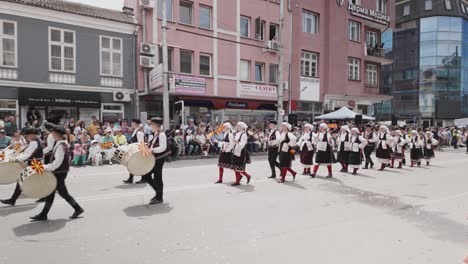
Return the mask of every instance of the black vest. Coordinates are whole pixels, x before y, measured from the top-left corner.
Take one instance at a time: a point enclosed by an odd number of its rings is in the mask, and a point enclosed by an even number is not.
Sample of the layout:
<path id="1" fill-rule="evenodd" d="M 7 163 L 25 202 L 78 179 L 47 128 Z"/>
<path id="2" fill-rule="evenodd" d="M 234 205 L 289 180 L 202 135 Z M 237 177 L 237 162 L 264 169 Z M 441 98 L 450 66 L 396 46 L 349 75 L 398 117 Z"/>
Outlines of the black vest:
<path id="1" fill-rule="evenodd" d="M 43 150 L 41 146 L 41 144 L 39 139 L 32 140 L 36 142 L 37 142 L 38 147 L 37 148 L 30 157 L 26 160 L 29 166 L 30 165 L 31 165 L 32 160 L 34 159 L 38 160 L 42 160 L 43 158 Z M 23 150 L 24 151 L 26 148 Z"/>
<path id="2" fill-rule="evenodd" d="M 281 153 L 282 149 L 283 144 L 289 144 L 290 141 L 289 136 L 289 131 L 286 135 L 286 136 L 284 140 L 280 142 L 280 151 Z M 291 147 L 289 145 L 288 153 Z"/>
<path id="3" fill-rule="evenodd" d="M 366 146 L 373 147 L 375 146 L 375 142 L 371 142 L 369 141 L 371 138 L 372 140 L 374 136 L 374 132 L 372 131 L 371 131 L 368 138 L 368 143 Z"/>
<path id="4" fill-rule="evenodd" d="M 69 153 L 67 145 L 61 142 L 59 146 L 56 146 L 55 150 L 52 155 L 51 160 L 50 162 L 53 163 L 55 159 L 55 152 L 58 148 L 62 147 L 65 153 L 64 158 L 61 164 L 54 172 L 59 173 L 64 172 L 68 172 L 69 170 Z"/>
<path id="5" fill-rule="evenodd" d="M 270 138 L 269 136 L 269 141 L 273 141 L 276 140 L 276 133 L 277 129 L 275 129 L 271 134 Z"/>
<path id="6" fill-rule="evenodd" d="M 224 142 L 229 143 L 230 142 L 229 137 L 230 134 L 228 132 L 224 138 Z"/>
<path id="7" fill-rule="evenodd" d="M 164 158 L 170 154 L 171 154 L 171 151 L 169 147 L 169 140 L 166 134 L 166 148 L 163 152 L 159 153 L 153 153 L 156 158 L 156 159 L 160 159 Z M 159 136 L 164 132 L 160 132 L 156 137 L 152 139 L 150 146 L 150 148 L 155 148 L 160 146 L 160 140 Z"/>
<path id="8" fill-rule="evenodd" d="M 132 143 L 138 143 L 138 140 L 137 135 L 139 131 L 137 131 L 134 135 L 133 137 L 132 135 L 131 142 Z"/>

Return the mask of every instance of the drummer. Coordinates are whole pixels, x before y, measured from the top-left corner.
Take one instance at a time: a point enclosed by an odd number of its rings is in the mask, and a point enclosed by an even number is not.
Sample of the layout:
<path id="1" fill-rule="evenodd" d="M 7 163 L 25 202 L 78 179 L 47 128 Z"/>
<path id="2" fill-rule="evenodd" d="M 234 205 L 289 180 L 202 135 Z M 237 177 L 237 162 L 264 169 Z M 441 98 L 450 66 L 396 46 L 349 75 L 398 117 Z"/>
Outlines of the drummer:
<path id="1" fill-rule="evenodd" d="M 19 156 L 10 160 L 11 161 L 17 161 L 25 163 L 28 165 L 30 165 L 33 159 L 39 160 L 43 160 L 43 152 L 38 136 L 40 132 L 37 129 L 30 127 L 22 129 L 22 133 L 28 142 L 27 147 L 21 152 Z M 13 206 L 15 205 L 16 201 L 22 193 L 20 186 L 17 184 L 14 192 L 11 198 L 6 200 L 0 200 L 1 203 Z"/>
<path id="2" fill-rule="evenodd" d="M 143 131 L 143 127 L 141 124 L 141 120 L 139 119 L 133 119 L 131 123 L 131 126 L 134 132 L 133 132 L 130 143 L 140 143 L 144 142 L 145 135 Z M 132 174 L 130 174 L 128 179 L 123 181 L 126 184 L 132 184 L 134 175 Z M 137 182 L 138 183 L 145 183 L 146 181 L 142 178 L 143 179 Z"/>
<path id="3" fill-rule="evenodd" d="M 58 126 L 54 126 L 51 130 L 54 138 L 56 142 L 51 159 L 51 163 L 45 165 L 43 170 L 53 172 L 57 180 L 57 184 L 56 191 L 58 191 L 59 195 L 71 205 L 75 211 L 70 218 L 75 219 L 79 217 L 84 211 L 72 196 L 68 192 L 65 182 L 69 169 L 69 154 L 68 150 L 69 146 L 67 142 L 64 138 L 65 132 L 65 128 Z M 55 190 L 50 195 L 46 197 L 44 208 L 38 215 L 30 217 L 33 221 L 46 221 L 48 213 L 50 210 L 54 201 L 55 195 Z"/>

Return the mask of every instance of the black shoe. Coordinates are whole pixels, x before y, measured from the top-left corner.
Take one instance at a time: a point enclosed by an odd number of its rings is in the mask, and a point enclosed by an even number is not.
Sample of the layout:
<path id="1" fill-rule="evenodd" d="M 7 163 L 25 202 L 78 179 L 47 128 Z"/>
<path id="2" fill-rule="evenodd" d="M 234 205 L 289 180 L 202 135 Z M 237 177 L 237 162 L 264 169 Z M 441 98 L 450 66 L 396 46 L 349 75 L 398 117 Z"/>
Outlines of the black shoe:
<path id="1" fill-rule="evenodd" d="M 13 199 L 8 199 L 6 200 L 0 200 L 0 202 L 4 204 L 13 206 L 15 205 L 15 201 L 11 200 Z"/>
<path id="2" fill-rule="evenodd" d="M 315 178 L 316 174 L 317 173 L 311 173 L 310 176 L 311 178 Z"/>
<path id="3" fill-rule="evenodd" d="M 247 184 L 249 184 L 251 179 L 251 176 L 247 177 Z"/>
<path id="4" fill-rule="evenodd" d="M 78 210 L 77 208 L 72 216 L 70 216 L 70 219 L 77 219 L 84 211 L 84 209 L 80 208 Z"/>
<path id="5" fill-rule="evenodd" d="M 352 175 L 357 175 L 357 173 L 353 172 Z"/>
<path id="6" fill-rule="evenodd" d="M 215 184 L 221 184 L 223 182 L 221 180 L 217 180 L 219 181 L 215 182 Z"/>
<path id="7" fill-rule="evenodd" d="M 374 163 L 371 163 L 370 168 L 373 169 L 374 165 Z"/>
<path id="8" fill-rule="evenodd" d="M 236 182 L 234 183 L 232 183 L 231 186 L 239 186 L 241 184 Z"/>
<path id="9" fill-rule="evenodd" d="M 302 175 L 308 175 L 308 173 L 307 172 L 303 172 Z"/>
<path id="10" fill-rule="evenodd" d="M 127 184 L 131 184 L 134 182 L 131 180 L 124 180 L 123 183 Z"/>
<path id="11" fill-rule="evenodd" d="M 46 215 L 42 215 L 41 214 L 34 216 L 30 217 L 30 218 L 32 222 L 41 221 L 47 221 L 48 219 Z"/>
<path id="12" fill-rule="evenodd" d="M 330 173 L 327 177 L 326 175 L 326 178 L 332 178 L 332 175 Z"/>
<path id="13" fill-rule="evenodd" d="M 276 175 L 272 175 L 267 178 L 276 178 Z M 468 154 L 468 153 L 467 152 L 467 154 Z"/>
<path id="14" fill-rule="evenodd" d="M 163 203 L 163 200 L 162 199 L 158 199 L 155 197 L 152 199 L 151 200 L 149 204 L 152 205 L 159 204 Z"/>
<path id="15" fill-rule="evenodd" d="M 141 181 L 137 181 L 136 184 L 143 184 L 148 182 L 145 180 L 139 180 Z"/>
<path id="16" fill-rule="evenodd" d="M 41 203 L 46 201 L 46 200 L 45 196 L 44 198 L 41 198 L 35 201 L 37 203 Z"/>

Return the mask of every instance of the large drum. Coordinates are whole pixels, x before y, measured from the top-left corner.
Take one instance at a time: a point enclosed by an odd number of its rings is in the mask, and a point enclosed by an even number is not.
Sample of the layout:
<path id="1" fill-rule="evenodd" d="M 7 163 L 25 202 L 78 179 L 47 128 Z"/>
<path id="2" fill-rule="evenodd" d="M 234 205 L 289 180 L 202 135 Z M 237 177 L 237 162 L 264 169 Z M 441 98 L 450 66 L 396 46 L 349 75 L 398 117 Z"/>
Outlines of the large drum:
<path id="1" fill-rule="evenodd" d="M 57 182 L 56 177 L 51 172 L 45 171 L 42 174 L 36 173 L 36 171 L 30 167 L 26 167 L 26 168 L 22 170 L 20 174 L 20 178 L 18 182 L 20 185 L 23 193 L 30 198 L 39 199 L 45 197 L 49 195 L 56 190 Z"/>
<path id="2" fill-rule="evenodd" d="M 127 168 L 130 173 L 134 175 L 141 176 L 145 175 L 150 172 L 153 168 L 156 161 L 155 157 L 152 153 L 148 153 L 149 150 L 146 149 L 147 153 L 145 151 L 142 147 L 141 143 L 136 143 L 128 145 L 128 150 L 125 151 L 125 159 L 124 157 L 125 162 L 122 162 Z"/>
<path id="3" fill-rule="evenodd" d="M 0 185 L 6 185 L 14 183 L 18 181 L 19 176 L 21 172 L 24 168 L 23 164 L 19 162 L 3 161 L 4 162 L 0 162 Z"/>
<path id="4" fill-rule="evenodd" d="M 129 149 L 129 145 L 122 145 L 124 146 L 119 146 L 114 153 L 114 159 L 118 161 L 120 163 L 125 166 L 127 165 L 126 160 L 126 154 Z"/>

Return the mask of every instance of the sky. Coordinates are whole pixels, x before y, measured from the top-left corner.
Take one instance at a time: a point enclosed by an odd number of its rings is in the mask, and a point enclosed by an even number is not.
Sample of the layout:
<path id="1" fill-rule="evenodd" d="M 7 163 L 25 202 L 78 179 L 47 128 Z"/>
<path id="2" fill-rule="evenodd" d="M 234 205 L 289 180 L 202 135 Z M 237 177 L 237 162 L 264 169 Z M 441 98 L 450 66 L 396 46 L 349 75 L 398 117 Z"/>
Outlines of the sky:
<path id="1" fill-rule="evenodd" d="M 121 10 L 123 5 L 124 0 L 67 0 L 73 2 L 77 2 L 90 5 L 106 8 L 112 9 Z"/>

